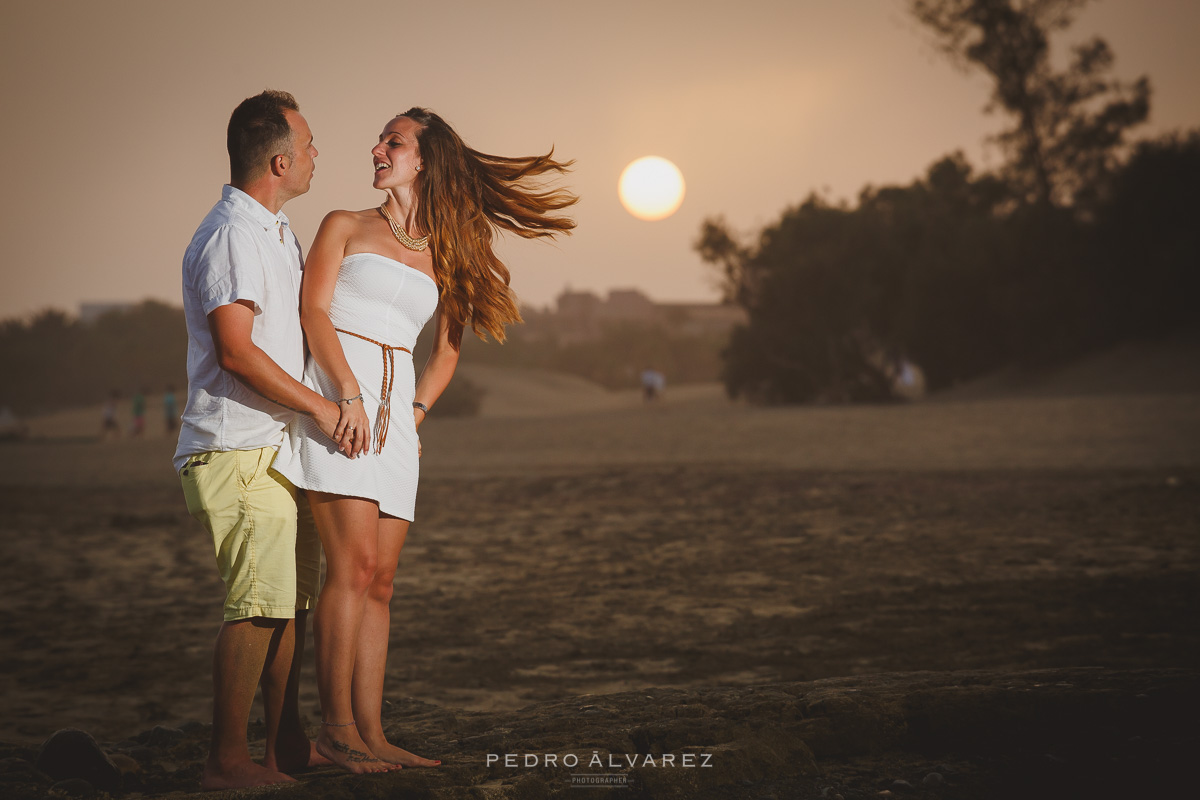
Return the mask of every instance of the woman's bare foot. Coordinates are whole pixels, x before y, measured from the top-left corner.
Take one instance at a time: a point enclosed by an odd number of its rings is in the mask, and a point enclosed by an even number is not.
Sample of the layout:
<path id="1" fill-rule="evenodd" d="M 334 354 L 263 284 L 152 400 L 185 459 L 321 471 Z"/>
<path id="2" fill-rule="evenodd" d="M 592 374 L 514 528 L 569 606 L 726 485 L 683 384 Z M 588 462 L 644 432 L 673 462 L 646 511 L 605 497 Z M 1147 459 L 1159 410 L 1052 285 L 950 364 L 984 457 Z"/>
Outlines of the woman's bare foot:
<path id="1" fill-rule="evenodd" d="M 323 726 L 316 743 L 318 753 L 328 759 L 335 765 L 354 773 L 368 773 L 385 772 L 393 769 L 393 765 L 374 756 L 363 741 L 354 727 Z"/>
<path id="2" fill-rule="evenodd" d="M 200 786 L 201 790 L 225 790 L 292 782 L 296 781 L 289 776 L 246 759 L 224 764 L 207 760 L 201 777 Z"/>
<path id="3" fill-rule="evenodd" d="M 367 743 L 373 755 L 387 763 L 404 767 L 432 767 L 440 765 L 441 761 L 424 758 L 416 755 L 408 751 L 390 744 L 383 738 Z"/>

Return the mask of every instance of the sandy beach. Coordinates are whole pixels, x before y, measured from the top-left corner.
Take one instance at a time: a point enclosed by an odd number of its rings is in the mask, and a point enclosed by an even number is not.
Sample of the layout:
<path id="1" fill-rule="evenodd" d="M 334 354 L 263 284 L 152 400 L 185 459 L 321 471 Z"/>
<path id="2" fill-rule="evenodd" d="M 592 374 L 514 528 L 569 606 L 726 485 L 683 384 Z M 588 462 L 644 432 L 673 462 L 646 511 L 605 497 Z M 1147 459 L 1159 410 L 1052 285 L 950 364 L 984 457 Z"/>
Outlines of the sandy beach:
<path id="1" fill-rule="evenodd" d="M 483 417 L 431 420 L 423 429 L 422 490 L 396 583 L 387 692 L 396 709 L 425 706 L 501 715 L 537 704 L 642 690 L 705 691 L 918 671 L 1014 673 L 1071 668 L 1196 670 L 1200 665 L 1200 634 L 1194 613 L 1200 599 L 1200 393 L 1185 391 L 972 397 L 877 407 L 755 408 L 729 403 L 716 386 L 680 387 L 659 404 L 643 405 L 633 393 L 597 394 L 584 386 L 539 384 L 543 376 L 529 375 L 493 390 Z M 90 409 L 33 420 L 35 439 L 0 446 L 0 508 L 4 509 L 0 590 L 7 613 L 0 629 L 0 738 L 18 755 L 64 726 L 82 728 L 103 742 L 115 743 L 158 725 L 173 728 L 210 719 L 209 661 L 223 593 L 203 530 L 187 514 L 170 462 L 174 441 L 154 428 L 144 440 L 92 440 L 100 412 Z M 300 705 L 310 724 L 320 719 L 310 655 Z"/>

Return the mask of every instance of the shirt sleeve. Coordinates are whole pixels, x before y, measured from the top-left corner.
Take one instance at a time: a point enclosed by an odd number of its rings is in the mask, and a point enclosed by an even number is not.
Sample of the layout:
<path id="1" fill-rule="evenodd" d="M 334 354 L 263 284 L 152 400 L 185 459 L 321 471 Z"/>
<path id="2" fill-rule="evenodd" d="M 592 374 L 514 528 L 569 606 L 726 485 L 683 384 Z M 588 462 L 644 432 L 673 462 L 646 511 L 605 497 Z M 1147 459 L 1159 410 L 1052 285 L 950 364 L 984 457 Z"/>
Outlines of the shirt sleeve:
<path id="1" fill-rule="evenodd" d="M 206 316 L 218 307 L 240 301 L 252 302 L 255 315 L 261 315 L 265 280 L 262 257 L 251 233 L 228 223 L 219 227 L 201 249 L 196 264 L 195 287 Z"/>

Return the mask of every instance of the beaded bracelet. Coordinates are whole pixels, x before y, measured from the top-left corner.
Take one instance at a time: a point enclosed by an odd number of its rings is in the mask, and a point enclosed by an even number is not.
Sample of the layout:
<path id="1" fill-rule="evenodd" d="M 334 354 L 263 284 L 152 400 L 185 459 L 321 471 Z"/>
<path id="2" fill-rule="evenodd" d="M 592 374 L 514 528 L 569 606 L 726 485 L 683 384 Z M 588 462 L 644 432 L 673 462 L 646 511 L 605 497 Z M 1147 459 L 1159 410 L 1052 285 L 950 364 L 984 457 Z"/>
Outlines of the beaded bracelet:
<path id="1" fill-rule="evenodd" d="M 336 401 L 340 406 L 341 403 L 345 403 L 348 405 L 355 400 L 361 400 L 363 397 L 362 393 L 350 398 L 341 398 Z"/>

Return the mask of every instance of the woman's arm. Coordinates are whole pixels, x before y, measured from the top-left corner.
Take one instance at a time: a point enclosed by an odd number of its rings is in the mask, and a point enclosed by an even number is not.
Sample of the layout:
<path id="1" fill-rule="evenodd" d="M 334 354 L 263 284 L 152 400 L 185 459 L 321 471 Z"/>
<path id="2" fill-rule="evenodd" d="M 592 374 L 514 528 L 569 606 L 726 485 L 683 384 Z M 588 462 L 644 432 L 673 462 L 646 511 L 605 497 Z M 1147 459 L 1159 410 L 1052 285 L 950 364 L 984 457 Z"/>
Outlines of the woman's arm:
<path id="1" fill-rule="evenodd" d="M 340 341 L 329 316 L 330 305 L 347 242 L 355 227 L 356 221 L 353 212 L 335 211 L 327 215 L 322 222 L 305 263 L 300 302 L 300 315 L 308 346 L 313 358 L 337 388 L 340 398 L 353 398 L 361 393 L 360 386 L 347 361 Z M 332 437 L 353 457 L 367 450 L 370 444 L 370 424 L 361 399 L 353 402 L 338 404 L 342 414 Z"/>
<path id="2" fill-rule="evenodd" d="M 435 336 L 430 355 L 417 383 L 415 391 L 415 400 L 423 404 L 431 409 L 453 377 L 459 358 L 459 352 L 463 331 L 462 326 L 450 318 L 439 305 L 435 317 Z M 426 414 L 414 406 L 414 415 L 415 423 L 418 429 Z"/>

